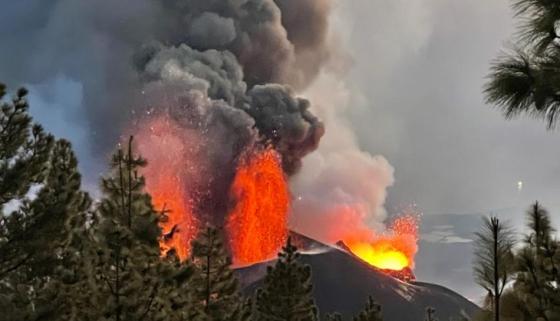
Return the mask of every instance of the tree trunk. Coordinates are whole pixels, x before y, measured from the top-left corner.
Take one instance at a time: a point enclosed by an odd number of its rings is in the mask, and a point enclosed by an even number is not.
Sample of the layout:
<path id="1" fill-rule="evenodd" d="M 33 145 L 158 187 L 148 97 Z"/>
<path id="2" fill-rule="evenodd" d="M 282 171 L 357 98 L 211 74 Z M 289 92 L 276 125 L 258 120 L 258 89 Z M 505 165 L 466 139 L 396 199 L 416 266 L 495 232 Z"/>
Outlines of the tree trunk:
<path id="1" fill-rule="evenodd" d="M 497 218 L 494 225 L 493 223 L 493 237 L 494 245 L 493 249 L 494 253 L 494 321 L 500 321 L 500 296 L 499 290 L 500 292 L 499 285 L 499 265 L 498 242 L 498 235 L 499 231 L 498 228 L 499 226 Z"/>

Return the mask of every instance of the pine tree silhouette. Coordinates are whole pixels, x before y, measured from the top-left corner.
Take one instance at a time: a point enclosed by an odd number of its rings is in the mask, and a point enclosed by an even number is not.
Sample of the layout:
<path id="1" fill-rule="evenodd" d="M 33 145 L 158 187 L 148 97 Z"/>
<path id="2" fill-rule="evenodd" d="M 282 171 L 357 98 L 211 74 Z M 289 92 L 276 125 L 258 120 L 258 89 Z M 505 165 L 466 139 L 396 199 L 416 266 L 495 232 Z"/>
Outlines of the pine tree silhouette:
<path id="1" fill-rule="evenodd" d="M 311 271 L 310 267 L 299 262 L 300 255 L 297 251 L 297 249 L 291 242 L 291 238 L 289 238 L 287 243 L 279 254 L 278 260 L 274 266 L 269 268 L 265 277 L 263 287 L 257 291 L 256 298 L 256 320 L 265 321 L 278 321 L 282 320 L 289 321 L 313 321 L 318 320 L 318 312 L 312 294 Z"/>

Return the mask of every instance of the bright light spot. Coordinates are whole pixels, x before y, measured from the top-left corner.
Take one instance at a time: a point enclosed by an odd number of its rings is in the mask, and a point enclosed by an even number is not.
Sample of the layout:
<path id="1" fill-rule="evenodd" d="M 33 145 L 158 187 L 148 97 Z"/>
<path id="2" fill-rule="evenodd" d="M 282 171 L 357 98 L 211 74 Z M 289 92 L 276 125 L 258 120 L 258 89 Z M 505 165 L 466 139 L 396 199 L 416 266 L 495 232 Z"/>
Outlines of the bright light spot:
<path id="1" fill-rule="evenodd" d="M 523 183 L 522 181 L 518 181 L 517 186 L 518 191 L 521 191 L 523 188 Z"/>

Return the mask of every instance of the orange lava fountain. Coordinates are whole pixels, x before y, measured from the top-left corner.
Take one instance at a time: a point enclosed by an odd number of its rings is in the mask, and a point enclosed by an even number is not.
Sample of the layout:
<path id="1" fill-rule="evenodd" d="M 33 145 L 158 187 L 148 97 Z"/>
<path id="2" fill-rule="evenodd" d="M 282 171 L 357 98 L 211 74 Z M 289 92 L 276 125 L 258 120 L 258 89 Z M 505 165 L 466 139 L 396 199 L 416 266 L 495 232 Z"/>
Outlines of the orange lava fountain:
<path id="1" fill-rule="evenodd" d="M 196 182 L 204 173 L 197 164 L 203 164 L 201 148 L 203 139 L 200 133 L 181 127 L 165 113 L 142 121 L 135 133 L 138 152 L 148 160 L 148 166 L 141 172 L 146 178 L 146 191 L 151 194 L 154 207 L 164 215 L 161 220 L 162 236 L 160 243 L 162 255 L 174 250 L 182 261 L 190 256 L 192 240 L 196 237 L 197 229 L 200 224 L 194 212 L 196 199 L 191 188 L 196 188 Z M 290 192 L 279 154 L 272 148 L 247 151 L 240 158 L 230 190 L 231 209 L 226 218 L 225 225 L 234 266 L 242 266 L 264 261 L 275 257 L 280 248 L 285 244 L 288 232 L 288 215 L 290 208 Z M 354 222 L 353 215 L 337 215 L 337 224 L 332 226 L 333 232 L 353 254 L 369 264 L 392 275 L 409 277 L 414 267 L 414 258 L 417 252 L 418 230 L 418 217 L 414 215 L 404 215 L 394 220 L 385 233 L 377 234 L 364 224 L 350 224 L 351 228 L 336 229 L 348 225 L 341 218 L 349 218 L 349 222 Z"/>
<path id="2" fill-rule="evenodd" d="M 280 248 L 284 245 L 287 235 L 288 212 L 290 204 L 290 197 L 286 178 L 283 172 L 279 155 L 271 148 L 246 154 L 241 161 L 231 188 L 231 196 L 234 206 L 227 219 L 227 227 L 233 259 L 235 265 L 245 265 L 266 260 L 275 256 Z"/>
<path id="3" fill-rule="evenodd" d="M 400 271 L 406 268 L 414 269 L 414 258 L 418 249 L 417 245 L 418 235 L 418 219 L 414 216 L 410 215 L 406 215 L 396 219 L 391 225 L 386 233 L 379 235 L 371 235 L 366 238 L 350 237 L 342 241 L 349 248 L 351 252 L 366 262 L 373 266 L 383 270 Z"/>
<path id="4" fill-rule="evenodd" d="M 185 141 L 182 129 L 178 126 L 167 116 L 161 116 L 149 119 L 141 128 L 136 135 L 137 146 L 139 153 L 149 161 L 142 174 L 146 177 L 146 191 L 151 194 L 154 207 L 164 215 L 159 223 L 162 229 L 162 237 L 160 241 L 160 247 L 163 255 L 173 249 L 181 260 L 187 259 L 190 253 L 191 243 L 197 232 L 197 222 L 192 209 L 191 198 L 187 189 L 187 182 L 183 181 L 184 173 L 189 169 L 189 161 L 186 152 L 189 147 Z"/>

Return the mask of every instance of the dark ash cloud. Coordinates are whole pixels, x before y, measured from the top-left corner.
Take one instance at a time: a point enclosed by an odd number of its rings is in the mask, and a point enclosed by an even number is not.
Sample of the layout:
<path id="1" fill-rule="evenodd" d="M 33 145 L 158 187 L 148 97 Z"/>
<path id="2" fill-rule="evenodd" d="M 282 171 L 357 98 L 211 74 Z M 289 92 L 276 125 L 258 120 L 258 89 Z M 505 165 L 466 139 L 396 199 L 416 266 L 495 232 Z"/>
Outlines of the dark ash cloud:
<path id="1" fill-rule="evenodd" d="M 5 79 L 12 85 L 45 83 L 60 75 L 81 83 L 83 87 L 83 117 L 75 120 L 90 130 L 96 152 L 107 153 L 114 146 L 126 125 L 146 108 L 144 86 L 160 76 L 169 77 L 166 73 L 181 70 L 185 79 L 177 80 L 178 84 L 202 91 L 212 99 L 223 100 L 233 107 L 248 111 L 252 100 L 247 97 L 246 91 L 257 85 L 279 84 L 301 89 L 309 85 L 328 57 L 327 36 L 327 20 L 330 13 L 328 0 L 312 0 L 305 6 L 293 1 L 253 0 L 219 0 L 157 1 L 143 0 L 79 2 L 68 0 L 45 1 L 29 0 L 7 5 L 0 17 L 5 25 L 0 32 L 3 49 L 0 54 L 0 78 Z M 321 131 L 318 121 L 309 115 L 307 108 L 300 108 L 298 118 L 291 109 L 278 128 L 276 134 L 298 126 L 315 132 L 289 137 L 283 152 L 287 161 L 286 168 L 296 168 L 299 161 L 318 141 Z M 292 90 L 284 90 L 285 101 L 298 101 Z M 280 117 L 281 110 L 287 111 L 279 100 L 268 100 L 267 103 L 280 103 L 274 117 Z M 291 16 L 295 9 L 303 13 L 310 19 Z M 273 130 L 270 123 L 257 127 Z M 290 125 L 289 120 L 307 123 Z M 300 37 L 296 29 L 305 30 Z M 315 56 L 312 60 L 303 57 Z M 276 106 L 265 106 L 272 110 Z"/>

